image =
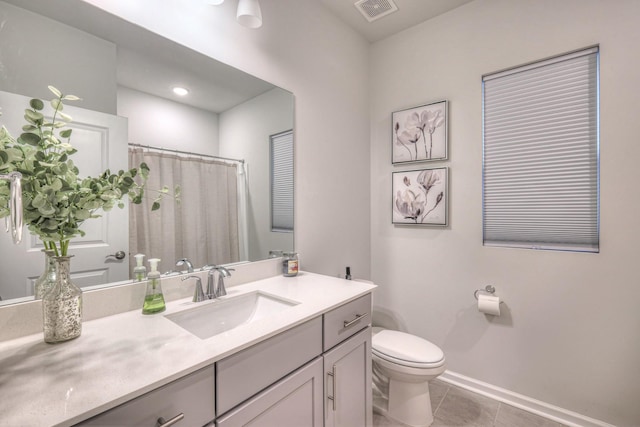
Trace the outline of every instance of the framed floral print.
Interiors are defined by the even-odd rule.
[[[448,167],[396,172],[392,173],[393,208],[392,215],[392,224],[429,225],[446,226],[448,222]]]
[[[427,161],[446,160],[448,155],[447,148],[447,132],[448,126],[447,121],[448,101],[444,100],[392,113],[392,164],[421,161]]]

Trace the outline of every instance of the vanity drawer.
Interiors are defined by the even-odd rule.
[[[371,294],[368,294],[328,312],[324,316],[324,352],[360,331],[371,323],[371,309],[372,305]]]
[[[183,414],[183,418],[174,424],[177,427],[202,426],[212,421],[215,417],[215,399],[214,395],[215,377],[215,371],[212,365],[166,385],[76,425],[77,426],[117,426],[156,427],[161,424],[158,418],[164,418],[164,423]]]
[[[216,409],[219,416],[282,378],[316,357],[322,353],[321,339],[322,335],[322,320],[320,316],[312,320],[291,329],[217,362],[216,395]]]

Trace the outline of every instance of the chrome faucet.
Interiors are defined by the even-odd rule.
[[[230,277],[231,275],[230,271],[234,271],[234,269],[228,269],[222,266],[212,266],[208,273],[207,296],[210,299],[214,299],[218,297],[224,296],[227,294],[224,282],[224,277]],[[218,281],[217,286],[214,287],[214,277],[216,270],[218,273]]]
[[[192,263],[186,258],[182,258],[176,262],[176,266],[179,267],[186,265],[188,274],[189,273],[193,273],[194,271]]]
[[[184,277],[180,280],[184,281],[190,279],[194,279],[196,280],[196,284],[192,301],[195,302],[201,302],[207,299],[203,291],[202,284],[200,277],[192,275],[191,275]]]

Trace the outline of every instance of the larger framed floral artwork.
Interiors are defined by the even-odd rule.
[[[448,167],[397,172],[392,172],[393,209],[392,214],[392,224],[400,224],[446,226],[448,222],[448,212],[447,208],[448,202]]]
[[[421,161],[427,161],[446,160],[448,156],[447,149],[447,120],[448,102],[444,100],[392,113],[392,164]]]

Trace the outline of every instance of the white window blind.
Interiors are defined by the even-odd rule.
[[[294,192],[293,145],[293,130],[270,136],[271,166],[271,211],[272,231],[289,232],[293,232],[294,221],[293,212],[294,214],[293,197]]]
[[[490,245],[593,252],[599,252],[599,127],[598,48],[596,47],[483,77],[483,236],[485,245]]]

